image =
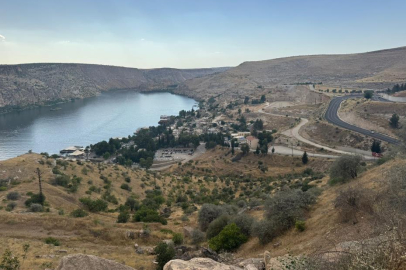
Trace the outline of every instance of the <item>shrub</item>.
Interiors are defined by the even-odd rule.
[[[11,202],[7,205],[6,210],[7,211],[11,211],[18,205],[14,202]]]
[[[227,225],[217,236],[209,240],[209,247],[215,251],[217,252],[222,251],[232,251],[238,248],[249,239],[242,233],[241,232],[239,227],[234,223]]]
[[[7,199],[10,200],[19,200],[21,197],[19,193],[17,192],[11,192],[7,194]]]
[[[122,189],[126,190],[131,191],[132,189],[128,184],[124,183],[121,185],[121,189]]]
[[[232,218],[230,223],[235,223],[240,229],[242,233],[248,237],[251,235],[251,231],[254,220],[253,218],[245,214],[240,214],[242,215],[238,215]]]
[[[85,210],[81,209],[77,209],[73,211],[69,214],[73,217],[76,218],[80,218],[88,216],[88,214]]]
[[[192,231],[192,235],[191,236],[192,240],[192,244],[197,245],[198,245],[204,241],[205,239],[205,234],[201,231],[197,229],[196,229]]]
[[[156,246],[154,250],[156,254],[157,270],[162,270],[166,263],[173,259],[175,256],[175,252],[174,247],[161,242]]]
[[[52,237],[49,237],[45,239],[45,243],[48,244],[50,244],[56,246],[60,246],[60,244],[59,240],[56,239]]]
[[[63,209],[59,209],[61,210],[58,210],[58,215],[64,215],[65,214]]]
[[[131,211],[135,211],[139,209],[140,208],[140,204],[136,199],[132,197],[128,197],[125,203],[126,204],[124,205],[129,207]]]
[[[227,225],[230,219],[230,217],[226,215],[222,215],[210,223],[206,232],[206,236],[208,240],[218,235]]]
[[[345,155],[347,156],[342,156],[335,161],[332,166],[330,172],[330,184],[341,183],[347,182],[348,180],[353,179],[357,177],[361,161],[361,157],[359,156],[355,156]]]
[[[67,175],[57,174],[55,178],[54,179],[53,184],[56,185],[65,187],[69,187],[68,186],[70,182],[70,177]]]
[[[43,206],[41,204],[33,203],[30,206],[30,211],[33,212],[42,212],[43,210]]]
[[[303,221],[298,220],[298,221],[295,222],[295,227],[298,231],[303,232],[306,228],[305,222]]]
[[[201,208],[198,214],[198,219],[199,225],[202,231],[206,231],[210,223],[214,220],[220,216],[224,214],[232,215],[236,213],[238,209],[234,206],[228,205],[219,206],[211,204],[204,204]]]
[[[95,212],[106,211],[108,206],[107,202],[101,199],[92,200],[90,197],[86,197],[88,198],[80,198],[79,201],[84,205],[85,205],[90,212]]]
[[[183,244],[183,235],[180,233],[174,233],[172,239],[172,240],[175,245],[179,245]]]
[[[335,200],[334,205],[336,209],[338,209],[341,222],[348,222],[352,220],[354,224],[358,222],[357,215],[359,212],[372,213],[373,211],[373,203],[368,191],[363,190],[359,188],[350,188],[340,192]]]
[[[257,237],[258,237],[259,241],[262,245],[264,245],[272,241],[278,234],[277,235],[277,230],[275,224],[276,223],[271,220],[261,220],[261,221],[254,223],[252,229],[252,234]]]
[[[300,190],[288,190],[278,193],[267,201],[265,207],[265,215],[266,219],[254,224],[252,231],[254,235],[258,237],[261,244],[265,244],[270,242],[277,236],[294,226],[297,220],[304,218],[306,212],[311,204],[315,203],[316,195],[308,191],[307,193]]]
[[[133,221],[138,222],[158,222],[164,225],[168,224],[167,223],[166,219],[158,215],[160,214],[155,210],[143,207],[135,213],[133,217]]]
[[[118,216],[117,223],[127,223],[130,218],[130,215],[128,211],[122,211]]]
[[[45,196],[42,194],[36,194],[30,193],[31,195],[30,199],[28,199],[25,201],[25,205],[28,207],[32,206],[30,205],[33,204],[38,204],[43,205],[45,201]],[[27,194],[28,196],[28,193]]]

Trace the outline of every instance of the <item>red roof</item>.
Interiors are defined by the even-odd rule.
[[[253,136],[247,136],[246,138],[248,141],[252,141],[258,138],[255,137]]]

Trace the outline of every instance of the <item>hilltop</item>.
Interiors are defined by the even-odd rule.
[[[265,88],[271,88],[281,84],[320,83],[327,85],[340,85],[344,87],[357,88],[384,89],[398,83],[403,83],[406,79],[406,47],[356,54],[299,56],[252,62],[245,62],[236,67],[223,72],[189,80],[181,85],[175,92],[197,98],[222,95],[229,96],[237,95],[241,96],[259,94]]]

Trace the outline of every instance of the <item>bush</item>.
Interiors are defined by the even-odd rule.
[[[7,211],[11,211],[18,205],[14,202],[11,202],[7,205],[6,210]]]
[[[347,190],[341,191],[335,200],[334,205],[336,209],[338,209],[341,222],[347,222],[352,221],[354,224],[358,222],[357,215],[359,212],[372,213],[373,211],[373,201],[368,192],[359,188],[348,188]]]
[[[157,270],[162,270],[166,263],[173,259],[175,256],[175,252],[174,247],[161,242],[156,246],[154,250],[156,254]]]
[[[19,200],[21,197],[19,193],[17,192],[11,192],[7,194],[7,199],[10,200]]]
[[[346,156],[342,156],[335,161],[332,166],[330,172],[330,184],[341,183],[347,182],[348,180],[353,179],[357,177],[361,161],[361,157],[360,156],[356,156],[344,155]]]
[[[88,214],[85,210],[81,209],[77,209],[73,211],[70,214],[71,216],[76,218],[80,218],[88,216]]]
[[[168,224],[167,223],[166,219],[158,215],[160,214],[155,210],[151,209],[148,209],[144,207],[143,207],[135,213],[133,217],[133,221],[138,222],[158,222],[164,225]]]
[[[266,219],[253,225],[252,233],[259,238],[260,244],[266,244],[273,240],[273,239],[287,230],[294,226],[297,220],[303,219],[311,204],[315,203],[316,196],[310,192],[304,192],[300,190],[289,190],[278,193],[267,201],[265,207],[265,215]]]
[[[54,185],[56,185],[64,187],[68,187],[69,184],[71,180],[69,176],[67,175],[65,175],[57,174],[53,182]]]
[[[298,221],[295,222],[295,227],[298,231],[303,232],[306,228],[305,222],[303,221],[298,220]]]
[[[248,237],[251,235],[251,232],[254,220],[253,218],[245,214],[240,214],[242,215],[238,215],[232,218],[230,223],[235,223],[240,229],[242,233]]]
[[[43,206],[41,204],[33,203],[30,206],[30,211],[33,212],[42,212],[43,210]]]
[[[228,205],[219,206],[211,204],[204,204],[201,208],[198,214],[198,219],[199,225],[202,231],[206,231],[210,223],[214,220],[220,216],[224,214],[232,215],[236,213],[238,209],[234,206]]]
[[[128,184],[124,183],[121,185],[121,189],[128,190],[126,191],[131,191],[132,189]]]
[[[79,201],[84,205],[85,205],[90,212],[95,212],[106,211],[108,206],[108,203],[105,201],[101,199],[99,199],[93,200],[89,197],[85,198],[80,198]]]
[[[208,240],[218,235],[227,225],[229,223],[230,217],[226,215],[222,215],[210,223],[206,232],[206,236]]]
[[[209,247],[215,251],[217,252],[224,251],[232,251],[238,248],[249,239],[242,233],[241,232],[239,227],[234,223],[227,225],[217,236],[209,240]]]
[[[29,207],[32,205],[30,204],[37,204],[44,205],[45,200],[45,196],[42,194],[36,194],[30,193],[30,195],[27,192],[27,196],[28,195],[32,197],[31,198],[26,200],[25,203],[26,206]]]
[[[52,237],[49,237],[45,239],[45,243],[48,244],[50,244],[56,246],[60,246],[60,244],[59,240],[56,239]]]
[[[130,218],[130,215],[128,211],[122,211],[124,212],[120,212],[120,214],[118,216],[117,223],[127,223]]]
[[[179,245],[183,244],[183,235],[180,233],[174,233],[172,239],[172,240],[175,245]]]
[[[205,234],[201,231],[197,229],[196,229],[192,231],[192,235],[191,236],[192,240],[192,244],[197,245],[198,245],[204,241],[205,239]]]
[[[272,220],[265,220],[267,219],[259,221],[253,224],[252,231],[252,235],[258,237],[259,241],[262,245],[264,245],[270,242],[276,237],[278,236],[277,232],[277,228]]]

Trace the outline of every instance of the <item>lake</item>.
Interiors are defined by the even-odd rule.
[[[191,110],[196,101],[189,98],[168,93],[151,93],[147,94],[130,91],[113,91],[104,93],[99,96],[56,105],[51,107],[43,107],[0,115],[0,160],[5,160],[26,153],[30,150],[37,153],[46,152],[51,154],[58,153],[62,149],[72,145],[85,146],[114,137],[126,137],[133,134],[138,128],[148,126],[157,125],[161,115],[177,115],[182,110]]]

